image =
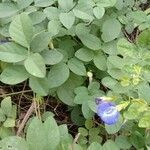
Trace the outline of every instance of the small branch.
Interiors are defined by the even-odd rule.
[[[1,98],[14,95],[25,93],[32,92],[32,90],[27,90],[23,91],[15,92],[12,93],[0,95],[0,99]]]
[[[80,136],[80,133],[78,133],[75,137],[75,138],[72,145],[72,150],[75,150],[75,147],[74,147],[78,140]]]
[[[17,136],[19,136],[24,128],[25,125],[32,113],[33,113],[35,104],[34,103],[36,102],[33,102],[27,112],[19,127],[17,132]]]

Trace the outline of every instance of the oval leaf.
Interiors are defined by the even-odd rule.
[[[48,82],[46,78],[42,79],[44,78],[40,79],[42,78],[30,77],[29,81],[29,85],[34,92],[41,96],[45,96],[48,95],[49,89]]]
[[[22,82],[26,80],[29,76],[29,75],[23,66],[16,65],[14,66],[10,66],[4,69],[5,70],[1,73],[0,77],[0,81],[6,84],[14,85]]]
[[[101,19],[103,16],[105,12],[105,11],[104,7],[98,6],[94,8],[93,11],[94,14],[97,19]]]
[[[46,137],[45,138],[49,140],[47,140],[47,144],[45,148],[45,149],[50,148],[52,150],[56,150],[56,148],[60,141],[60,135],[59,128],[56,122],[53,117],[48,117],[44,123],[43,128],[44,132],[46,133]]]
[[[83,61],[88,62],[92,60],[94,56],[94,52],[87,48],[83,48],[79,49],[77,52],[76,50],[75,56],[79,59]]]
[[[9,150],[13,149],[12,150],[14,149],[15,150],[29,150],[28,146],[25,140],[24,139],[17,136],[11,136],[7,137],[0,141],[0,149],[5,150],[11,149]]]
[[[46,50],[41,53],[41,54],[45,61],[45,64],[54,65],[59,63],[63,58],[63,54],[62,54],[58,51],[55,49],[53,50]]]
[[[17,62],[22,61],[27,57],[27,50],[23,47],[19,45],[12,42],[7,42],[9,43],[5,43],[1,45],[0,46],[0,60],[6,62],[11,62],[9,63],[15,62],[13,63]]]
[[[35,2],[35,6],[40,7],[46,7],[51,5],[55,3],[56,0],[34,0]]]
[[[86,33],[77,33],[77,35],[84,45],[92,50],[99,50],[101,47],[101,42],[99,38],[92,34]]]
[[[47,32],[42,32],[38,34],[33,38],[33,40],[31,42],[30,46],[32,51],[35,52],[40,52],[48,47],[48,45],[50,41],[50,34]]]
[[[103,35],[102,33],[102,38],[104,42],[108,42],[113,40],[117,38],[119,35],[121,31],[121,26],[120,22],[116,19],[109,19],[105,21],[102,28]]]
[[[60,20],[63,25],[68,29],[70,29],[73,25],[75,21],[75,17],[73,13],[71,12],[67,13],[61,13],[59,17]]]
[[[45,135],[45,131],[43,129],[43,125],[41,121],[40,119],[39,121],[39,119],[35,117],[31,122],[28,127],[26,136],[26,140],[29,146],[30,150],[41,150],[45,147],[48,140]]]
[[[6,3],[0,3],[0,18],[9,17],[15,14],[19,11],[16,5],[10,2]]]
[[[67,65],[63,63],[59,64],[58,64],[54,66],[53,66],[48,75],[49,87],[52,88],[58,87],[64,83],[69,77],[69,69]]]
[[[94,59],[95,60],[93,60],[96,67],[101,70],[105,71],[107,69],[106,60],[107,62],[106,57],[102,52],[97,52],[99,53],[95,54]]]
[[[86,76],[86,69],[83,63],[79,60],[75,58],[73,58],[68,61],[68,66],[70,70],[74,73],[78,75],[85,76]]]
[[[44,60],[40,54],[36,53],[35,54],[31,54],[25,61],[24,64],[27,71],[32,75],[40,78],[44,78],[46,74],[46,69],[45,65]]]
[[[32,39],[33,33],[33,28],[32,23],[28,15],[24,13],[21,14],[15,17],[15,19],[11,22],[9,30],[10,35],[13,40],[19,44],[23,46],[28,48]]]

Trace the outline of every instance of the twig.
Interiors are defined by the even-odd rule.
[[[0,95],[0,99],[1,98],[14,95],[25,93],[32,92],[32,90],[27,90],[23,91],[15,92],[12,93]]]
[[[72,150],[75,150],[75,147],[74,147],[78,140],[80,136],[80,133],[78,133],[75,137],[75,138],[72,145]]]
[[[32,103],[26,114],[19,127],[17,132],[17,136],[19,136],[24,128],[25,125],[32,113],[33,113],[35,104],[34,103],[36,102],[32,102]]]
[[[21,100],[23,96],[24,93],[22,92],[20,98],[19,97],[18,107],[20,108]],[[25,91],[26,83],[28,82],[25,82],[22,90],[23,91]],[[18,111],[18,115],[20,112],[21,111]],[[19,109],[19,110],[20,110],[21,109]]]
[[[125,30],[122,30],[125,36],[128,40],[131,44],[132,42],[132,41],[129,37]]]

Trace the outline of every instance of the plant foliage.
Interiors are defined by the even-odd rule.
[[[107,150],[112,149],[114,150],[136,148],[134,149],[150,149],[150,66],[150,9],[146,6],[149,4],[148,0],[50,0],[0,0],[0,80],[3,84],[16,85],[25,81],[29,81],[29,86],[38,97],[51,96],[57,98],[68,107],[71,112],[71,118],[74,123],[79,126],[78,130],[79,136],[77,142],[69,133],[66,125],[58,125],[51,114],[46,119],[34,117],[28,122],[24,136],[26,138],[17,137],[11,129],[15,126],[16,114],[16,106],[12,104],[10,96],[1,101],[0,114],[0,149],[4,150],[9,148],[19,150],[44,150],[48,149],[55,150],[65,150],[69,149],[76,150]],[[94,99],[98,97],[105,97],[116,103],[117,108],[121,114],[119,121],[114,125],[108,125],[96,120],[95,115],[97,106]]]

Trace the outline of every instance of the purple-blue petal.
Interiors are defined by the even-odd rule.
[[[98,115],[104,122],[105,123],[109,125],[115,124],[118,120],[119,118],[120,113],[118,111],[116,107],[115,103],[106,101],[100,101],[102,102],[98,104],[97,109],[97,113]]]

